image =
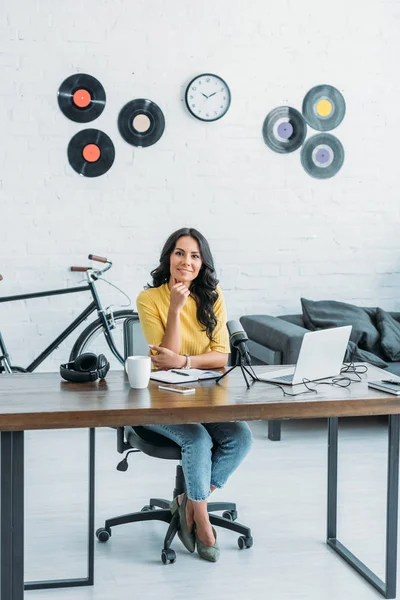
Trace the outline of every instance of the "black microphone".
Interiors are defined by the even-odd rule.
[[[233,347],[237,349],[245,364],[249,366],[251,365],[251,360],[247,344],[248,338],[239,320],[232,320],[227,322],[227,327],[229,334],[230,338],[230,342]]]

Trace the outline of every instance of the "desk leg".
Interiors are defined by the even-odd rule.
[[[24,431],[18,432],[1,432],[0,453],[1,472],[0,509],[1,514],[0,521],[1,532],[0,551],[0,600],[23,600],[24,592],[23,580],[24,572]]]
[[[386,533],[386,548],[385,583],[378,577],[337,539],[337,463],[338,441],[338,417],[328,418],[328,495],[327,518],[327,544],[332,548],[361,575],[386,598],[393,600],[396,596],[397,559],[398,496],[399,474],[399,451],[400,415],[389,415],[388,450],[388,475],[387,498]]]
[[[268,420],[268,438],[272,441],[280,441],[281,439],[281,421],[279,420]]]
[[[89,429],[89,465],[88,469],[89,473],[88,498],[88,570],[87,577],[82,578],[59,580],[54,580],[27,582],[25,584],[25,590],[86,586],[93,585],[94,581],[94,524],[95,516],[94,512],[95,492],[95,428]],[[4,600],[1,595],[0,600]]]

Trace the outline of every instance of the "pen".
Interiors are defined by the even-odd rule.
[[[188,375],[190,374],[181,372],[171,369],[170,373],[171,372],[179,375],[188,376],[190,376]]]

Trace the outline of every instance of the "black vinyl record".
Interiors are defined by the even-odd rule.
[[[344,160],[344,149],[340,141],[334,136],[327,133],[317,134],[309,138],[304,145],[301,151],[301,162],[303,167],[308,174],[315,178],[322,179],[326,179],[332,177],[339,171],[343,164]]]
[[[127,103],[121,110],[118,117],[118,127],[121,135],[126,142],[136,147],[147,147],[156,143],[161,137],[165,128],[165,119],[162,111],[156,103],[146,99],[136,99]]]
[[[58,91],[58,103],[61,110],[66,117],[76,122],[83,123],[91,122],[95,119],[103,112],[106,101],[106,96],[104,88],[97,79],[87,74],[75,74],[64,80]]]
[[[70,141],[68,147],[68,159],[71,166],[76,172],[85,177],[96,177],[104,174],[110,169],[114,161],[115,155],[115,149],[112,141],[106,133],[96,129],[86,129],[77,133]]]
[[[302,109],[303,115],[307,123],[313,128],[319,131],[328,131],[332,130],[338,126],[345,116],[346,108],[344,97],[337,89],[329,85],[319,85],[311,89],[306,95],[303,101]]]
[[[295,151],[303,144],[307,131],[307,127],[300,112],[293,108],[288,106],[281,106],[272,110],[265,119],[263,126],[263,137],[266,145],[274,151],[280,153],[289,153]]]

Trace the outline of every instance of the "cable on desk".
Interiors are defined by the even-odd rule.
[[[295,396],[312,392],[318,393],[317,389],[314,388],[320,385],[328,385],[334,387],[348,388],[353,382],[358,382],[362,381],[360,374],[366,373],[369,368],[365,365],[355,365],[353,361],[343,365],[340,371],[341,375],[345,373],[354,374],[356,379],[349,377],[348,375],[335,377],[330,381],[312,381],[303,377],[302,384],[306,387],[307,391],[303,391],[296,393],[287,392],[283,386],[277,383],[269,381],[267,382],[259,379],[250,365],[250,368],[256,381],[276,386],[282,391],[284,396]],[[314,384],[313,388],[309,387],[309,384]]]

